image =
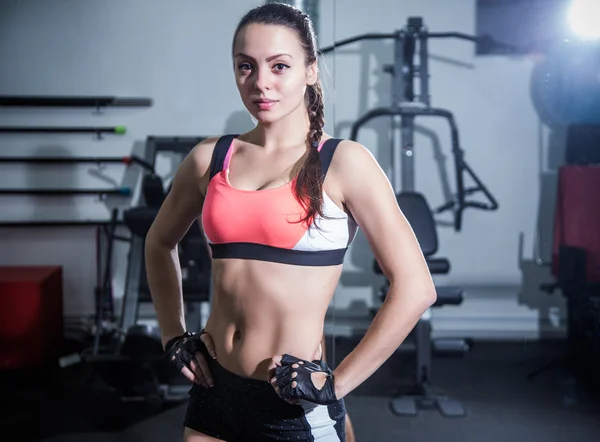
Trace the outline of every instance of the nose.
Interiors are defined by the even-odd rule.
[[[256,71],[255,76],[255,80],[254,85],[257,90],[261,91],[265,90],[269,90],[271,86],[271,82],[270,73],[268,70],[261,69]]]

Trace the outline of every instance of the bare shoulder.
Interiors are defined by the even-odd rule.
[[[342,140],[337,147],[330,166],[330,170],[335,177],[335,181],[340,185],[343,194],[349,183],[359,183],[371,177],[380,177],[384,174],[373,154],[363,145],[357,142],[350,140]],[[357,177],[361,178],[359,181]]]
[[[342,201],[362,229],[383,272],[390,280],[409,281],[417,287],[416,292],[425,293],[424,300],[428,303],[434,298],[430,276],[418,243],[410,225],[400,209],[393,189],[385,173],[372,153],[365,146],[353,141],[345,140],[340,142],[333,157],[331,166],[335,171],[336,184],[338,182]]]
[[[189,154],[184,161],[188,161],[188,167],[194,171],[195,176],[199,177],[203,177],[208,171],[216,144],[220,137],[218,136],[212,136],[203,140],[193,147]]]
[[[156,217],[148,234],[147,243],[153,243],[163,244],[170,248],[179,243],[189,228],[192,222],[201,215],[206,186],[208,181],[211,159],[218,137],[210,137],[197,144],[184,159],[179,166],[173,179],[172,186]]]
[[[205,190],[208,183],[209,171],[212,158],[215,147],[220,136],[212,136],[203,140],[193,147],[188,155],[187,155],[179,166],[173,182],[174,190],[183,189],[187,194],[190,187],[198,188],[201,194],[205,195]]]

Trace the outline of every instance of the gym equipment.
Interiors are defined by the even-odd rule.
[[[149,107],[153,104],[152,99],[148,98],[116,97],[118,96],[39,96],[29,95],[25,96],[13,95],[2,95],[0,98],[0,106],[11,107],[94,107],[98,108],[103,107]]]
[[[111,157],[68,157],[64,156],[50,157],[28,156],[4,156],[0,157],[0,163],[18,163],[41,164],[77,164],[92,163],[100,165],[101,164],[109,164],[120,163],[128,165],[137,164],[149,170],[152,170],[152,166],[144,161],[144,160],[134,155],[135,156]]]
[[[40,188],[30,188],[20,189],[16,188],[8,189],[0,189],[0,195],[21,195],[44,196],[65,196],[88,195],[94,195],[105,196],[109,195],[124,196],[130,196],[132,193],[130,188],[126,187],[120,187],[122,188],[106,189],[93,188],[85,189],[87,188],[72,189],[66,188],[62,189],[58,188],[48,188],[44,189]]]
[[[93,133],[99,136],[102,134],[107,134],[124,135],[126,132],[126,126],[102,127],[39,127],[29,126],[31,127],[23,126],[6,126],[4,127],[0,127],[0,133]]]
[[[557,42],[545,57],[539,59],[532,73],[532,99],[538,113],[543,120],[552,127],[563,127],[575,124],[600,124],[600,88],[598,88],[598,73],[600,69],[600,43],[589,43],[583,44],[568,40]]]
[[[48,376],[52,366],[56,367],[62,344],[64,324],[63,311],[63,268],[59,266],[12,266],[0,266],[0,371],[35,367],[44,368],[44,376]]]
[[[598,205],[600,198],[600,168],[598,162],[585,164],[585,159],[590,158],[589,152],[597,149],[597,139],[590,135],[594,133],[594,126],[574,126],[569,128],[569,133],[566,156],[568,162],[559,169],[558,178],[557,199],[555,207],[552,252],[552,260],[547,264],[539,258],[539,243],[536,242],[536,262],[541,265],[549,264],[555,282],[541,284],[540,288],[550,294],[557,290],[561,291],[566,300],[567,308],[567,354],[554,359],[547,364],[533,371],[527,377],[531,380],[556,365],[566,365],[567,371],[592,387],[600,388],[600,382],[597,375],[600,370],[600,236],[597,229],[600,224],[600,209]],[[600,126],[595,126],[595,133],[600,136]],[[574,142],[584,140],[583,145],[578,145]],[[578,136],[578,132],[583,132],[583,136]]]
[[[481,44],[505,46],[488,38],[482,38],[454,32],[432,33],[427,30],[421,17],[409,17],[407,23],[401,30],[387,34],[374,33],[361,35],[336,42],[333,46],[325,48],[320,52],[326,53],[342,46],[363,40],[394,39],[394,64],[383,69],[393,76],[392,106],[372,109],[352,124],[350,138],[356,141],[360,128],[379,116],[400,117],[400,143],[394,140],[392,147],[391,181],[400,207],[414,231],[432,274],[447,274],[450,270],[450,262],[445,258],[437,257],[438,241],[434,215],[450,210],[453,212],[453,224],[456,232],[462,229],[463,212],[468,208],[490,211],[498,210],[498,202],[465,160],[465,154],[460,145],[458,128],[453,115],[449,110],[431,107],[429,90],[428,41],[433,38],[456,38]],[[449,124],[456,179],[456,194],[451,200],[432,210],[423,195],[415,191],[414,154],[414,128],[415,117],[432,116],[444,118]],[[463,339],[431,340],[431,309],[424,314],[415,327],[413,334],[415,341],[417,382],[413,390],[392,400],[390,405],[393,412],[401,416],[415,416],[419,409],[436,407],[444,417],[464,417],[467,413],[459,401],[433,392],[431,381],[431,357],[433,353],[440,355],[463,355],[470,349],[470,343]],[[436,286],[437,300],[433,308],[451,305],[460,305],[464,298],[464,290],[460,287],[448,287]],[[389,281],[386,281],[380,292],[380,298],[384,300],[389,288]],[[477,201],[469,198],[478,193],[484,194],[484,201]],[[475,184],[471,187],[465,187],[465,180],[468,176]],[[383,273],[375,260],[373,270],[379,274]],[[416,92],[415,83],[416,76],[419,81],[420,90]],[[415,66],[415,55],[419,63]]]
[[[431,383],[431,364],[432,354],[447,356],[463,355],[469,351],[470,345],[466,340],[460,339],[431,340],[431,312],[427,311],[421,318],[413,330],[416,356],[416,384],[413,389],[406,394],[395,398],[391,401],[390,406],[393,413],[400,416],[416,416],[419,409],[437,408],[444,417],[464,417],[468,413],[459,401],[441,394],[434,393]],[[397,195],[398,204],[412,227],[428,264],[429,270],[432,274],[447,274],[450,270],[450,263],[447,258],[435,256],[438,250],[438,238],[432,212],[424,196],[416,192],[402,192]],[[436,286],[437,300],[433,307],[439,307],[447,305],[460,305],[464,298],[464,290],[457,286]],[[380,298],[384,300],[389,288],[389,281],[386,281],[380,292]],[[374,264],[374,273],[383,274],[376,260]]]
[[[352,125],[350,139],[356,140],[360,128],[373,119],[382,116],[401,117],[401,134],[399,146],[394,139],[392,147],[392,173],[391,182],[396,192],[415,190],[414,163],[415,159],[414,144],[414,122],[416,117],[425,116],[436,116],[446,119],[450,127],[451,141],[455,167],[456,191],[453,199],[433,210],[437,214],[451,210],[454,217],[454,229],[460,232],[462,225],[463,211],[468,208],[490,211],[498,210],[498,204],[496,200],[465,160],[465,153],[460,146],[458,129],[453,115],[449,110],[430,107],[428,55],[428,40],[434,38],[456,38],[474,42],[484,42],[488,44],[499,44],[488,38],[484,39],[456,32],[444,32],[432,33],[427,30],[421,17],[409,17],[406,25],[400,30],[393,33],[375,33],[365,34],[342,40],[329,47],[323,48],[320,52],[327,53],[343,46],[363,40],[384,39],[393,39],[395,44],[394,55],[394,65],[385,67],[384,71],[389,73],[393,76],[392,97],[392,106],[373,109],[361,117]],[[479,192],[485,196],[485,202],[466,199]],[[465,188],[465,176],[470,176],[475,183],[474,187]],[[419,80],[420,92],[416,95],[414,83],[417,75]],[[414,58],[418,52],[419,65],[415,67]]]
[[[566,153],[565,157],[567,165],[596,165],[600,164],[600,149],[598,143],[600,139],[600,125],[582,124],[572,124],[567,129]]]
[[[137,156],[113,157],[63,157],[7,156],[5,157],[0,157],[0,164],[18,163],[35,164],[50,164],[54,165],[63,164],[73,164],[94,163],[99,165],[105,163],[115,163],[124,164],[128,166],[136,164],[151,172],[150,176],[154,176],[153,166]],[[133,193],[129,187],[121,187],[112,189],[84,188],[72,189],[74,188],[20,188],[0,189],[0,195],[23,195],[46,196],[66,196],[89,195],[97,195],[104,197],[109,195],[124,196],[129,196]]]
[[[145,269],[144,250],[145,238],[167,193],[162,180],[154,171],[157,155],[161,153],[177,154],[179,163],[199,141],[206,137],[147,137],[143,161],[150,167],[144,168],[141,193],[143,200],[140,206],[123,211],[123,220],[131,233],[123,303],[119,322],[109,332],[98,323],[93,347],[86,352],[83,359],[90,363],[98,374],[126,401],[154,401],[160,403],[179,402],[188,398],[189,382],[165,361],[160,335],[156,328],[138,322],[139,304],[151,302]],[[184,302],[188,305],[209,301],[210,269],[210,258],[198,225],[194,224],[178,246],[182,273]],[[102,318],[104,304],[100,302],[98,317]],[[108,236],[114,238],[114,223],[109,229]],[[105,285],[111,284],[105,272]],[[109,292],[105,287],[103,293]],[[108,253],[110,259],[110,247]]]
[[[110,224],[110,220],[102,219],[94,220],[90,219],[70,220],[62,219],[55,220],[9,220],[11,221],[4,220],[0,221],[0,227],[6,228],[23,227],[82,227],[99,226],[101,227]],[[122,221],[118,221],[118,224],[122,224]]]
[[[0,95],[0,106],[9,107],[94,107],[99,111],[101,108],[110,106],[117,107],[150,107],[153,103],[151,99],[147,98],[135,98],[111,96],[70,96]],[[64,127],[10,126],[0,127],[0,133],[43,133],[47,134],[66,133],[91,133],[95,134],[97,139],[101,139],[103,134],[124,135],[127,131],[126,127],[122,125],[109,127]]]
[[[126,287],[123,304],[122,326],[125,330],[137,322],[137,312],[140,303],[151,301],[144,264],[144,241],[150,227],[166,195],[166,191],[159,184],[156,177],[146,173],[143,180],[143,185],[146,205],[126,210],[123,214],[124,220],[133,235],[126,280]],[[210,271],[210,259],[203,235],[196,222],[191,227],[179,246],[179,255],[182,268],[183,294],[185,302],[208,302]],[[151,164],[155,163],[156,155],[162,152],[174,153],[180,155],[182,159],[197,144],[206,137],[150,137],[146,140],[146,160]]]

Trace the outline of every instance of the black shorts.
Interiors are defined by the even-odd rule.
[[[270,383],[237,375],[227,370],[207,355],[208,364],[214,379],[214,386],[208,389],[194,384],[190,391],[190,400],[183,426],[210,436],[230,442],[245,441],[296,441],[345,442],[345,405],[343,399],[329,406],[307,403],[293,405],[281,399],[276,393]]]

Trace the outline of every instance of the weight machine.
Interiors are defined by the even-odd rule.
[[[497,43],[489,38],[481,38],[455,32],[432,33],[428,31],[421,17],[410,17],[402,29],[393,33],[369,33],[342,40],[320,51],[323,55],[337,48],[363,40],[393,39],[394,43],[394,65],[384,66],[384,71],[393,75],[391,107],[381,107],[370,110],[351,125],[350,139],[357,140],[359,129],[374,119],[383,116],[400,119],[400,143],[392,142],[392,185],[396,192],[398,203],[414,230],[432,274],[447,274],[450,270],[450,262],[445,258],[434,257],[438,249],[438,239],[433,215],[453,211],[453,224],[455,231],[461,231],[464,211],[468,208],[490,211],[498,210],[497,201],[466,161],[464,152],[460,145],[458,128],[452,112],[446,109],[431,107],[430,100],[428,54],[428,40],[434,38],[456,38],[481,44],[498,45],[510,50],[510,46]],[[415,191],[414,152],[415,121],[416,117],[440,117],[448,121],[455,169],[456,191],[452,199],[432,210],[423,195]],[[440,354],[464,354],[470,349],[467,340],[431,340],[431,312],[427,311],[416,326],[413,333],[416,341],[416,387],[410,394],[392,399],[391,408],[394,413],[401,416],[415,416],[418,409],[437,407],[445,417],[464,417],[467,411],[457,400],[433,393],[430,383],[431,375],[431,356],[434,351]],[[436,287],[437,301],[434,307],[446,305],[460,305],[465,297],[462,287]],[[388,280],[380,292],[380,297],[384,299],[389,288]],[[481,192],[485,199],[480,202],[469,197]],[[475,184],[471,187],[465,187],[465,177],[470,177]],[[377,274],[383,274],[376,260],[373,268]],[[415,79],[419,80],[419,91],[415,87]],[[415,66],[415,56],[419,62]]]
[[[554,212],[551,259],[547,261],[542,259],[539,239],[536,234],[535,245],[536,263],[542,267],[549,267],[554,282],[543,282],[539,288],[550,295],[559,290],[566,300],[566,352],[528,374],[527,379],[531,380],[552,368],[561,368],[578,383],[589,391],[600,392],[600,381],[598,377],[600,366],[600,236],[597,231],[600,220],[600,211],[597,203],[600,198],[600,156],[598,150],[598,140],[600,136],[600,125],[584,124],[571,124],[567,129],[565,160],[558,170],[555,208]]]
[[[152,173],[148,173],[143,176],[142,187],[142,192],[145,204],[125,211],[123,215],[125,223],[133,234],[127,273],[121,325],[124,330],[136,325],[140,303],[151,303],[150,291],[148,285],[144,262],[144,244],[146,236],[166,196],[167,191],[161,178]],[[183,295],[185,303],[194,303],[209,302],[209,284],[211,271],[210,260],[204,238],[198,224],[194,223],[190,228],[179,245],[179,255],[182,272]],[[146,156],[154,167],[156,158],[161,153],[167,153],[177,155],[181,161],[196,145],[206,137],[159,137],[149,136],[146,142]]]
[[[434,38],[456,38],[483,44],[509,46],[494,42],[489,38],[481,38],[455,32],[443,32],[433,33],[428,31],[421,17],[410,17],[402,29],[393,33],[375,33],[363,34],[336,42],[333,46],[322,48],[321,53],[325,54],[343,46],[364,40],[394,40],[394,65],[384,66],[384,71],[391,74],[393,78],[392,91],[392,103],[390,107],[381,107],[370,110],[356,121],[351,128],[350,139],[356,140],[361,127],[377,117],[401,117],[400,147],[392,143],[392,173],[391,182],[396,191],[414,191],[415,183],[414,164],[415,160],[414,143],[414,126],[415,118],[428,116],[444,118],[449,123],[452,149],[456,173],[456,194],[451,200],[433,210],[435,215],[452,209],[454,217],[454,230],[461,231],[463,211],[468,208],[490,211],[498,210],[498,202],[464,159],[465,155],[459,141],[459,131],[452,112],[446,109],[431,107],[430,100],[428,56],[428,40]],[[466,198],[481,191],[485,195],[486,202],[469,200]],[[465,175],[470,176],[475,183],[474,187],[465,188]],[[415,81],[418,77],[420,89],[416,94]],[[419,64],[415,65],[415,56],[418,56]]]
[[[124,293],[120,321],[107,331],[101,324],[105,316],[101,301],[95,332],[93,346],[82,353],[82,358],[91,364],[97,374],[125,401],[140,401],[156,403],[177,402],[188,398],[189,384],[181,374],[168,365],[165,360],[159,331],[138,321],[140,304],[152,302],[146,276],[144,253],[146,236],[168,192],[162,179],[155,171],[157,156],[162,153],[174,155],[178,164],[203,137],[149,137],[147,139],[143,158],[144,172],[141,182],[141,204],[123,211],[123,221],[131,233]],[[193,224],[178,246],[182,277],[184,302],[189,306],[194,306],[201,316],[201,303],[210,301],[211,262],[202,232],[197,224]],[[112,253],[112,243],[115,239],[116,215],[115,210],[108,231],[108,247],[104,278],[104,285],[110,284],[110,265]],[[203,322],[200,316],[197,323]],[[102,292],[109,292],[105,287]]]

